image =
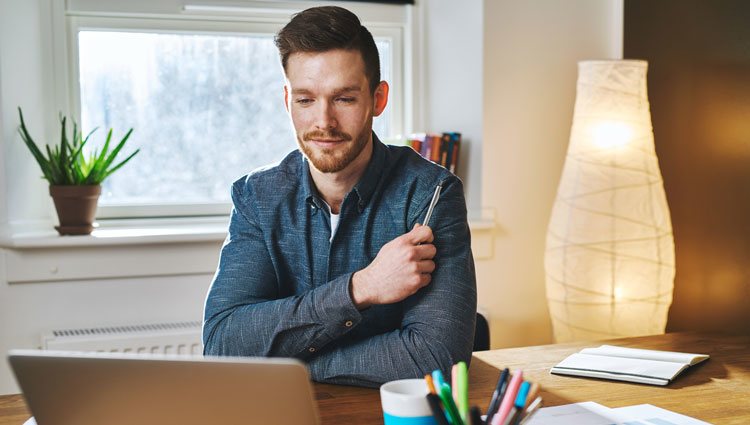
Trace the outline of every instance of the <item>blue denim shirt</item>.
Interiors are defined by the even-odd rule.
[[[258,170],[232,184],[233,209],[228,233],[205,305],[203,337],[206,355],[294,357],[306,361],[314,381],[367,386],[376,386],[389,380],[421,377],[437,368],[447,372],[455,362],[470,360],[473,343],[476,306],[476,282],[462,182],[448,171],[426,160],[407,147],[385,146],[374,136],[373,156],[360,180],[342,202],[338,227],[331,240],[330,212],[314,187],[307,160],[296,150],[275,166]],[[423,220],[437,183],[443,182],[443,190],[430,222],[437,251],[431,283],[401,302],[357,310],[349,294],[352,274],[370,264],[384,244],[409,231]]]

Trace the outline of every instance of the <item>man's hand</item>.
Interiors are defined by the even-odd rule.
[[[430,283],[431,275],[435,268],[435,264],[432,260],[436,253],[436,247],[432,244],[433,238],[432,230],[427,226],[417,225],[413,230],[391,241],[383,246],[371,264],[353,275],[351,292],[353,301],[356,307],[361,310],[373,304],[388,304],[398,302],[417,292],[421,288]]]

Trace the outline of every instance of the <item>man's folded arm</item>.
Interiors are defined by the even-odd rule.
[[[280,294],[274,267],[263,240],[262,232],[250,215],[245,215],[235,207],[231,215],[229,235],[222,249],[218,268],[206,300],[203,331],[204,355],[215,355],[296,357],[304,359],[314,355],[326,345],[347,333],[362,319],[351,300],[349,285],[351,275],[341,276],[325,284],[298,295],[284,297]],[[236,193],[233,189],[232,197],[237,206]]]
[[[329,346],[319,355],[308,360],[312,377],[315,381],[354,385],[377,386],[390,380],[406,378],[420,378],[436,369],[447,371],[458,361],[470,362],[473,343],[476,314],[476,280],[462,187],[457,179],[454,184],[446,186],[431,221],[436,226],[433,232],[437,251],[435,259],[436,266],[431,283],[404,301],[404,315],[400,329],[364,339]]]

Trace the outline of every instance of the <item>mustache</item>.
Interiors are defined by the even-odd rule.
[[[347,141],[352,141],[352,136],[347,133],[334,129],[328,131],[316,130],[310,131],[304,133],[302,139],[305,141],[309,141],[315,139],[329,139]]]

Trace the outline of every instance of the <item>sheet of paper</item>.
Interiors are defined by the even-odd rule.
[[[612,409],[594,402],[584,402],[559,406],[543,408],[526,423],[530,425],[712,425],[705,422],[648,404],[630,406]]]
[[[543,408],[538,411],[526,424],[531,425],[614,425],[612,417],[615,415],[610,408],[593,402],[584,402],[572,404]]]
[[[641,423],[649,425],[710,425],[710,423],[699,420],[648,404],[644,404],[611,409],[618,415],[622,415],[621,417],[641,422],[633,422],[639,424]]]

